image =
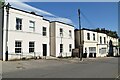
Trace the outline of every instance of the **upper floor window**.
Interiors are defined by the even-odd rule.
[[[15,53],[21,53],[22,51],[22,42],[20,41],[15,41]]]
[[[87,33],[87,40],[90,40],[90,33]]]
[[[106,44],[106,38],[104,36],[104,44]]]
[[[43,27],[43,36],[46,36],[47,31],[46,33],[46,27]]]
[[[63,30],[64,29],[60,28],[60,35],[62,38],[63,34]]]
[[[69,36],[72,37],[72,33],[70,29],[69,32]]]
[[[102,44],[102,37],[100,35],[100,44]]]
[[[93,40],[95,40],[95,34],[93,32]]]
[[[34,31],[35,29],[35,22],[33,21],[29,21],[29,27],[31,31]]]
[[[16,30],[22,30],[22,19],[18,18],[16,18]]]

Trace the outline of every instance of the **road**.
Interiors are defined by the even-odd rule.
[[[118,58],[102,58],[98,59],[88,60],[81,62],[77,61],[72,62],[65,60],[67,61],[59,60],[42,60],[44,59],[39,60],[35,60],[21,61],[14,61],[2,62],[2,72],[3,70],[2,77],[5,78],[116,78],[118,75]]]

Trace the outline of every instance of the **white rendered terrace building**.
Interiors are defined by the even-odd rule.
[[[113,56],[115,56],[119,54],[119,50],[117,49],[120,49],[116,46],[118,46],[118,38],[114,38],[107,35],[108,34],[98,32],[88,29],[82,29],[81,32],[81,44],[83,48],[82,49],[83,54],[86,53],[87,53],[87,57],[104,57],[110,54],[108,54],[109,52],[109,46],[110,48],[109,44],[110,40],[112,41],[113,45]],[[75,30],[75,48],[79,48],[80,40],[79,35],[80,37],[80,30]]]
[[[119,42],[119,38],[115,38],[113,37],[107,36],[107,41],[110,41],[111,39],[113,46],[113,56],[115,56],[120,55],[119,50],[118,44]],[[108,42],[108,53],[109,51],[110,46]]]
[[[74,49],[74,27],[71,25],[56,21],[54,21],[50,23],[50,51],[51,55],[50,53],[51,56],[60,57],[65,57],[72,56],[72,49]]]
[[[97,54],[97,32],[89,31],[91,30],[82,29],[81,32],[81,44],[83,48],[82,47],[83,52],[82,50],[83,53],[87,53],[87,57],[91,57]],[[79,48],[80,40],[79,35],[80,37],[80,31],[79,30],[75,30],[75,47],[78,48]]]
[[[104,57],[108,55],[108,44],[109,42],[107,38],[107,35],[103,33],[97,32],[97,38],[98,42],[97,45],[98,51],[97,49],[98,57]]]
[[[48,56],[50,55],[49,48],[49,21],[43,18],[43,16],[38,15],[33,12],[29,12],[21,10],[11,7],[10,6],[7,13],[7,11],[6,7],[4,7],[0,9],[0,40],[1,38],[0,45],[0,49],[1,59],[6,60],[8,57],[8,60],[13,59],[20,59],[22,57],[28,57],[41,56],[45,55]],[[8,54],[8,56],[5,55]]]

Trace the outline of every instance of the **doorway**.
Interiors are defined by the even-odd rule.
[[[47,56],[47,44],[43,44],[43,56]]]

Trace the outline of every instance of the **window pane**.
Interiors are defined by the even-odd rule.
[[[46,36],[46,27],[43,27],[43,36]]]
[[[100,35],[100,44],[102,44],[102,37]]]
[[[35,47],[34,42],[29,42],[29,53],[35,52],[34,51],[34,45]]]
[[[46,27],[43,27],[43,31],[46,31]]]
[[[63,44],[60,44],[60,53],[64,52],[63,51]]]
[[[29,53],[30,53],[34,52],[34,48],[29,48]]]
[[[29,42],[29,47],[34,47],[34,42]]]
[[[90,40],[90,33],[87,33],[87,39]]]
[[[93,34],[93,40],[95,40],[95,34]]]
[[[70,38],[72,35],[71,34],[71,30],[69,30],[69,34]]]
[[[104,36],[104,44],[106,44],[106,38]]]
[[[17,41],[15,43],[15,47],[21,47],[21,42]]]
[[[21,48],[22,50],[21,46],[22,48],[22,42],[20,41],[15,41],[15,53],[21,53]]]
[[[69,49],[70,53],[72,50],[72,46],[73,45],[69,44]]]
[[[60,28],[60,36],[63,36],[63,30],[64,29]]]
[[[18,18],[16,18],[16,30],[22,30],[22,19]]]
[[[63,30],[64,29],[60,28],[60,32],[63,32]]]
[[[35,26],[35,22],[34,21],[30,21],[29,27],[32,28],[36,27]]]
[[[46,32],[43,32],[43,36],[46,36]]]
[[[15,53],[21,53],[21,48],[15,48]]]

